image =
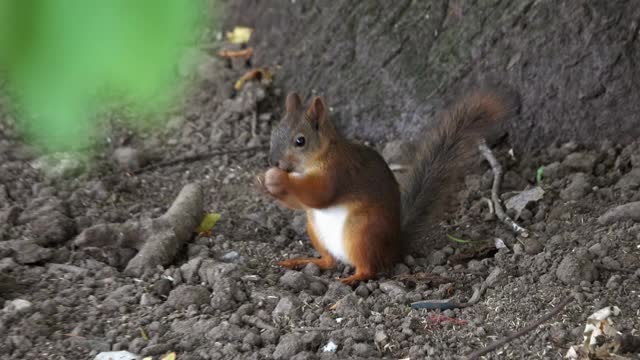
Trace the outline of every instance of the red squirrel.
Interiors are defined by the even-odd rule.
[[[415,159],[402,190],[390,168],[378,152],[369,147],[352,143],[339,134],[330,119],[324,100],[316,96],[306,111],[298,94],[290,93],[286,99],[286,113],[278,125],[273,128],[271,138],[270,161],[272,167],[257,179],[266,192],[290,208],[304,210],[307,217],[307,230],[311,243],[320,255],[319,258],[294,258],[281,261],[279,265],[288,268],[300,268],[311,262],[324,270],[333,268],[338,260],[355,267],[355,274],[340,280],[347,285],[376,277],[378,273],[395,264],[403,254],[404,244],[424,239],[435,214],[452,190],[452,185],[463,173],[465,167],[477,150],[478,142],[490,128],[508,115],[510,111],[503,97],[491,92],[477,92],[465,98],[444,114],[439,124],[425,134],[419,144]]]

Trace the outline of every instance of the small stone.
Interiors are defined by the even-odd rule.
[[[531,237],[524,240],[524,251],[529,255],[535,255],[543,251],[544,250],[544,246],[540,240],[535,237]]]
[[[18,206],[12,206],[6,209],[0,210],[0,224],[3,225],[12,226],[16,224],[20,214],[23,209]],[[0,206],[2,203],[1,198],[0,200]],[[0,192],[1,190],[3,188],[0,188]]]
[[[609,289],[615,289],[619,287],[620,287],[620,283],[622,282],[622,277],[619,275],[614,275],[610,277],[606,284],[606,288]]]
[[[320,276],[321,272],[320,268],[314,263],[309,263],[303,268],[302,272],[306,274],[312,276]]]
[[[404,258],[404,263],[409,266],[411,267],[416,265],[416,261],[414,257],[410,255],[406,255]]]
[[[274,329],[268,329],[264,331],[260,334],[261,340],[262,338],[263,343],[268,344],[273,344],[277,343],[280,337],[280,333],[278,329],[276,328],[272,328]]]
[[[35,242],[40,245],[47,246],[62,244],[71,238],[76,232],[75,222],[70,218],[61,212],[55,211],[39,217],[34,220],[30,223]]]
[[[293,296],[287,296],[281,298],[276,306],[272,312],[272,317],[275,322],[281,321],[283,319],[295,319],[300,317],[302,304],[298,298]]]
[[[159,299],[148,293],[143,293],[141,296],[140,301],[140,305],[143,306],[150,306],[155,305],[161,303]]]
[[[352,289],[339,281],[329,282],[328,288],[324,296],[324,299],[329,302],[334,302],[348,294],[352,293]]]
[[[288,270],[280,279],[279,282],[284,286],[295,291],[301,291],[307,288],[309,284],[303,273]]]
[[[181,285],[171,291],[166,303],[176,309],[185,309],[193,304],[197,306],[207,304],[209,301],[210,294],[208,290],[202,286],[196,285]]]
[[[36,263],[50,259],[52,257],[53,253],[51,249],[43,248],[31,241],[27,240],[10,240],[8,241],[0,242],[0,252],[5,247],[11,250],[15,261],[20,264],[31,264]]]
[[[222,256],[222,260],[227,261],[233,261],[239,258],[240,258],[240,254],[236,251],[232,251],[228,252]]]
[[[191,259],[186,263],[180,266],[180,270],[183,278],[186,283],[193,284],[197,283],[198,279],[198,271],[202,262],[202,258],[196,257]],[[170,291],[170,286],[169,289]],[[168,295],[168,290],[167,293]]]
[[[281,337],[272,357],[276,360],[281,359],[289,359],[298,353],[303,350],[303,345],[298,335],[292,334],[287,334]]]
[[[564,200],[577,200],[583,198],[591,189],[591,185],[589,179],[587,175],[583,173],[577,173],[572,176],[571,181],[565,189],[560,192],[560,198]]]
[[[636,222],[640,222],[640,201],[636,201],[621,205],[608,210],[606,213],[598,218],[598,222],[602,225],[607,225],[615,223],[620,221],[631,220]]]
[[[16,314],[29,312],[32,308],[33,307],[32,303],[26,300],[22,299],[15,299],[8,302],[7,303],[3,309],[3,312]]]
[[[373,349],[369,344],[363,343],[357,343],[352,346],[352,349],[355,355],[363,357],[369,356],[373,353]]]
[[[409,274],[411,270],[410,270],[408,266],[402,263],[399,263],[394,266],[393,274],[397,276],[400,275]]]
[[[334,341],[330,340],[327,344],[322,347],[321,351],[324,353],[334,353],[336,352],[338,347],[336,343]]]
[[[599,258],[602,258],[606,256],[608,251],[607,247],[601,243],[597,243],[589,247],[588,251],[592,254]]]
[[[10,271],[16,268],[19,265],[10,257],[6,257],[1,259],[0,260],[0,273]]]
[[[169,279],[165,278],[162,278],[158,280],[153,284],[153,291],[156,295],[161,296],[168,296],[172,289],[172,283]]]
[[[313,351],[316,351],[321,344],[322,340],[322,338],[321,334],[317,331],[306,332],[302,337],[302,341],[305,347],[305,348],[309,349]]]
[[[518,243],[517,243],[513,245],[513,250],[515,255],[520,255],[524,254],[524,247],[522,244]]]
[[[440,250],[436,250],[429,255],[429,264],[433,266],[443,265],[445,264],[447,260],[447,256],[444,251]]]
[[[506,272],[499,267],[495,267],[488,276],[485,280],[485,282],[486,286],[491,287],[489,288],[496,286],[500,280],[504,279],[506,276]]]
[[[588,174],[592,173],[594,167],[597,159],[596,155],[588,152],[575,152],[567,155],[563,162],[565,166],[572,170],[583,172]]]
[[[544,166],[543,175],[543,179],[549,179],[551,180],[558,179],[564,176],[566,172],[566,167],[562,165],[558,162],[554,162],[552,163]]]
[[[640,168],[634,168],[633,170],[621,177],[617,183],[616,182],[615,188],[626,190],[634,190],[640,188]]]
[[[135,354],[127,351],[109,351],[105,352],[102,352],[98,353],[94,359],[95,360],[129,360],[136,359],[139,357]]]
[[[239,280],[242,274],[237,264],[233,263],[222,263],[212,259],[204,259],[201,264],[198,273],[200,280],[206,282],[212,289],[216,289],[222,285],[227,285],[230,280]]]
[[[597,269],[592,262],[584,258],[579,258],[572,254],[568,254],[563,258],[556,271],[556,276],[564,283],[568,285],[579,285],[581,281],[586,281],[591,282],[597,279],[598,273]]]
[[[474,271],[481,272],[485,270],[487,268],[486,267],[482,262],[478,260],[473,259],[468,262],[467,266],[469,270]]]
[[[243,339],[243,343],[256,347],[260,346],[262,344],[262,340],[260,336],[252,332],[248,332]]]
[[[350,294],[345,296],[336,303],[335,308],[335,312],[339,317],[350,318],[355,318],[361,315],[369,314],[360,301],[358,297],[354,294]]]
[[[365,284],[361,284],[356,288],[355,293],[360,297],[361,297],[365,298],[369,296],[369,291]]]
[[[406,294],[406,289],[401,284],[397,282],[392,280],[388,280],[381,283],[380,284],[380,290],[388,294],[393,297]]]
[[[246,294],[238,287],[238,283],[234,280],[228,279],[222,279],[217,281],[212,294],[210,304],[212,308],[224,311],[230,310],[237,306],[236,301],[243,302],[246,298]]]
[[[318,296],[324,295],[327,290],[327,288],[322,282],[316,281],[309,283],[309,287],[308,291],[312,294]]]
[[[149,345],[142,350],[142,355],[144,356],[159,355],[164,354],[170,351],[171,351],[171,344],[161,343],[159,344],[155,344]]]
[[[32,167],[39,170],[43,171],[46,177],[52,179],[61,179],[75,176],[81,173],[84,169],[84,163],[79,155],[71,153],[53,153],[55,154],[46,155],[39,158],[32,162]]]
[[[146,162],[142,153],[138,150],[134,148],[130,147],[119,147],[114,151],[113,156],[115,161],[121,170],[128,171],[134,171],[139,169],[144,166]]]
[[[374,341],[376,344],[385,345],[388,341],[389,338],[388,337],[386,333],[382,330],[377,330],[375,333],[374,337]]]

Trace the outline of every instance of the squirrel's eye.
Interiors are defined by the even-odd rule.
[[[306,140],[304,136],[298,136],[295,140],[295,144],[297,147],[301,147],[305,145],[306,141]]]

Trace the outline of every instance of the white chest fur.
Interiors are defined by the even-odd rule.
[[[311,210],[312,214],[314,229],[318,239],[323,245],[336,259],[349,264],[346,252],[344,237],[344,233],[348,212],[346,207],[336,206],[324,209],[317,209]]]

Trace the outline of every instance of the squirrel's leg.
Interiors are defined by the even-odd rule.
[[[353,285],[361,281],[368,280],[376,277],[379,270],[383,270],[388,263],[394,260],[398,249],[389,242],[393,239],[393,227],[389,222],[390,218],[383,213],[379,213],[371,209],[354,209],[347,220],[345,238],[347,255],[351,264],[355,269],[355,273],[351,276],[339,280],[345,284]]]
[[[307,221],[307,232],[313,246],[318,252],[320,254],[320,258],[296,258],[284,260],[279,262],[278,265],[288,268],[299,268],[303,267],[309,263],[315,263],[320,269],[325,270],[334,268],[336,263],[335,259],[322,244],[317,237],[311,221]]]

